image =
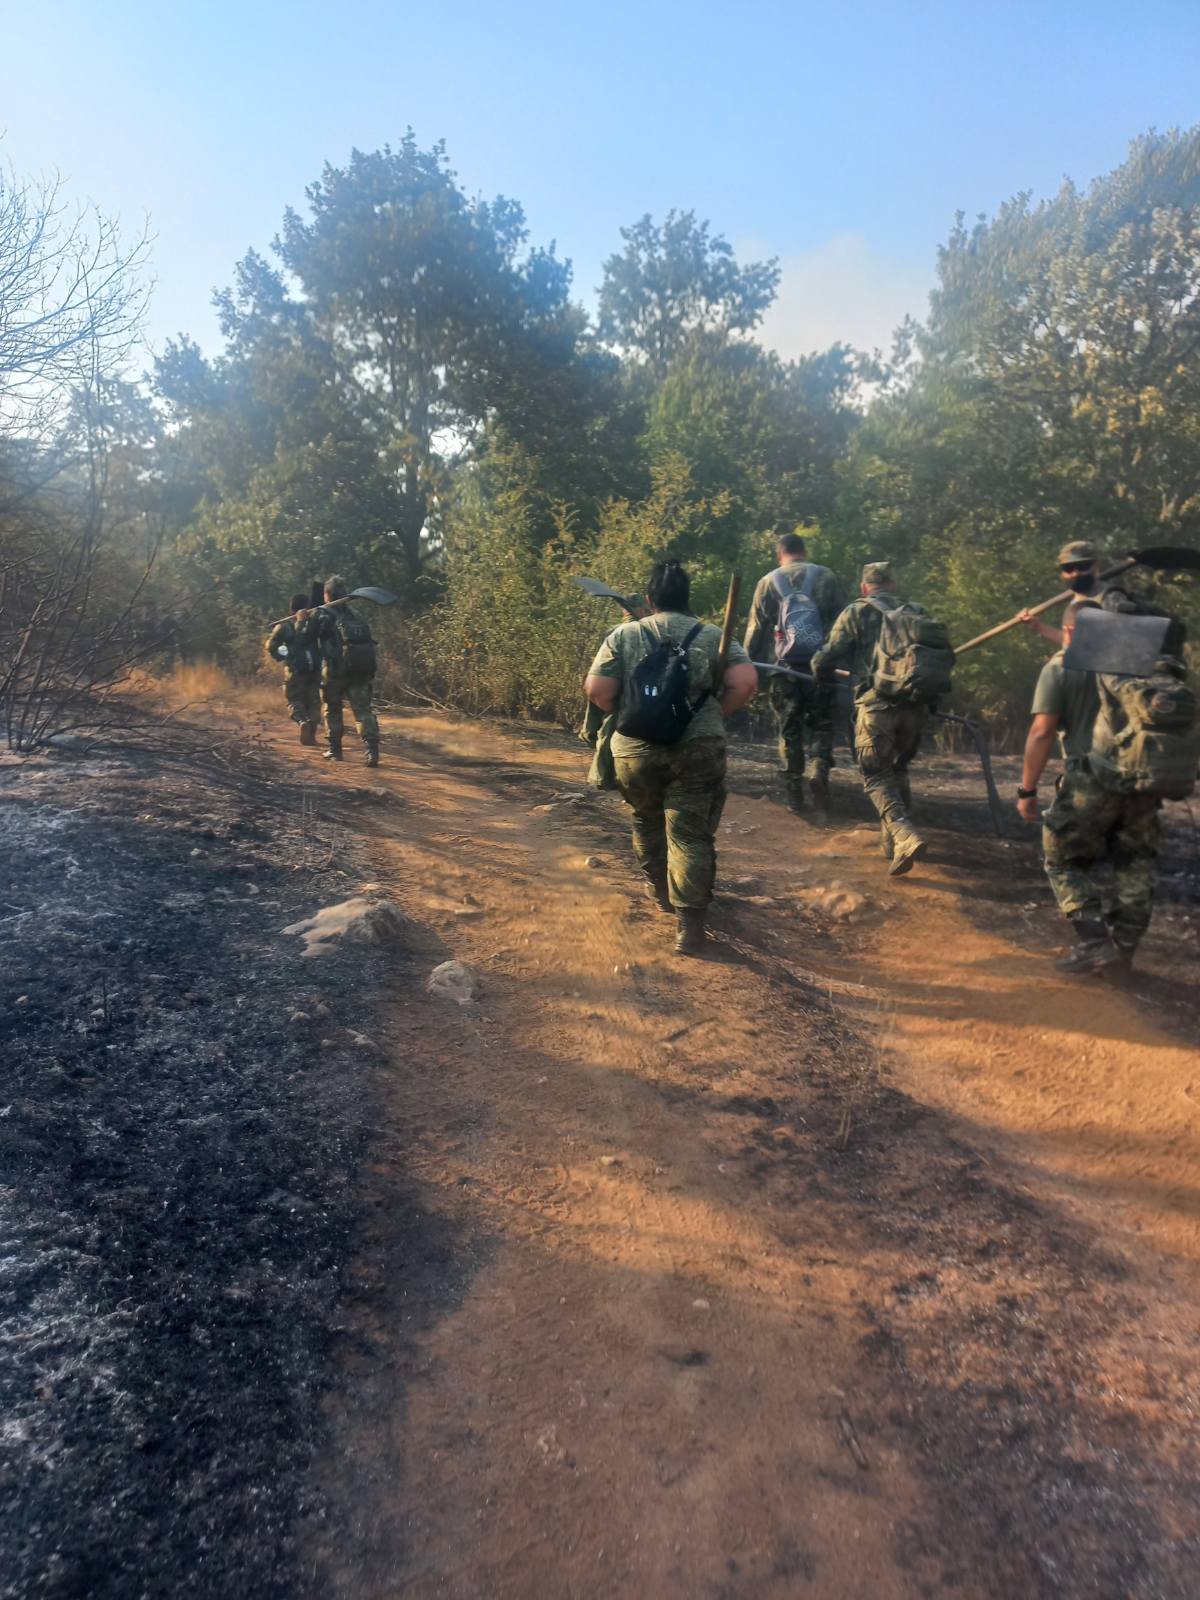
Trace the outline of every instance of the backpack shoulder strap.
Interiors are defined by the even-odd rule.
[[[819,569],[815,563],[808,563],[802,583],[800,592],[807,598],[811,599],[813,589]]]
[[[894,610],[898,609],[899,605],[893,607],[885,606],[873,596],[866,596],[865,603],[871,607],[882,616],[886,617]]]
[[[771,584],[781,601],[786,599],[792,591],[793,586],[786,577],[784,568],[778,566],[769,576]]]

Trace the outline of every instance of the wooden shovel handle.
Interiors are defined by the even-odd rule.
[[[1075,592],[1068,589],[1039,604],[1028,608],[1021,613],[959,646],[955,650],[956,656],[1002,634],[1021,623],[1026,615],[1036,616],[1056,606],[1064,604],[1076,598]],[[1136,557],[1129,557],[1098,575],[1104,580],[1114,577],[1137,564]]]
[[[735,572],[731,575],[727,597],[716,667],[715,677],[718,682],[723,674],[726,665],[736,619],[741,580],[739,574]]]

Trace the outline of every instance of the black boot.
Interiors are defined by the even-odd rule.
[[[376,738],[364,740],[366,748],[365,765],[369,768],[379,767],[379,740]]]
[[[1121,961],[1121,954],[1111,938],[1108,929],[1101,920],[1081,919],[1072,923],[1077,941],[1075,948],[1056,962],[1057,969],[1070,973],[1085,973],[1099,971],[1107,967],[1118,965]]]
[[[311,722],[304,722],[300,724],[300,730],[299,739],[302,746],[314,747],[316,744],[315,725]]]
[[[342,735],[329,734],[328,739],[328,747],[325,752],[325,759],[338,762],[343,761],[342,742]]]
[[[677,953],[694,956],[703,954],[706,942],[706,914],[703,910],[680,909],[676,911],[677,923],[677,933],[675,943],[675,949]]]
[[[819,769],[809,780],[809,789],[817,817],[822,821],[828,821],[830,814],[830,790],[827,772]]]

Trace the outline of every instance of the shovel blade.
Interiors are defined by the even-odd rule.
[[[1132,558],[1140,565],[1159,571],[1178,570],[1200,571],[1200,550],[1181,546],[1164,546],[1160,547],[1148,547],[1131,553]]]
[[[589,577],[581,575],[572,575],[572,580],[586,593],[594,597],[606,598],[615,600],[628,610],[635,602],[631,596],[622,595],[604,583]]]
[[[369,586],[354,589],[349,597],[366,600],[381,606],[386,606],[396,603],[397,597],[394,593],[381,588]]]
[[[1064,654],[1063,666],[1079,670],[1133,676],[1148,676],[1154,671],[1169,624],[1169,619],[1110,612],[1088,606],[1077,614],[1070,646]]]

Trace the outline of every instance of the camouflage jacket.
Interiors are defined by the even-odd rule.
[[[775,630],[779,620],[780,597],[778,588],[774,581],[775,571],[783,571],[798,587],[803,581],[806,572],[811,565],[816,570],[811,593],[826,636],[846,602],[844,586],[831,570],[818,564],[802,561],[786,563],[760,579],[755,589],[743,645],[751,661],[772,662],[776,661]]]
[[[852,601],[838,616],[831,629],[825,645],[812,658],[812,667],[814,674],[824,667],[849,669],[854,696],[859,697],[871,684],[874,653],[883,626],[879,605],[889,610],[901,603],[896,595],[886,590],[876,590],[870,601],[863,597]]]

